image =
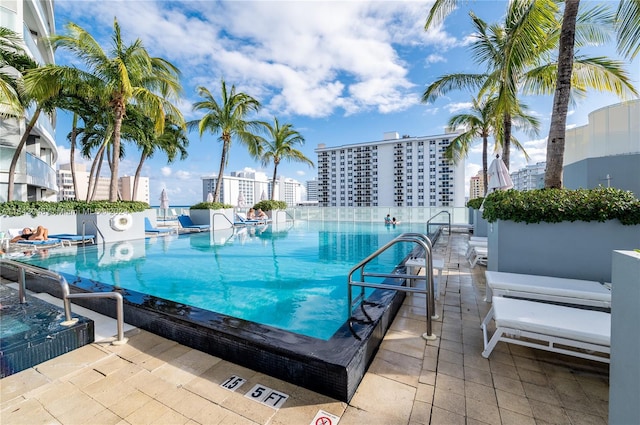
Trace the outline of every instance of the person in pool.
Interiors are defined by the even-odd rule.
[[[391,218],[390,214],[387,214],[387,215],[384,220],[384,221],[386,225],[391,224]]]

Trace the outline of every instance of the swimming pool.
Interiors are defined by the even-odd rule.
[[[72,291],[119,291],[125,299],[125,322],[232,362],[346,402],[353,396],[369,364],[405,297],[403,292],[380,290],[369,292],[366,310],[356,309],[347,321],[347,275],[351,268],[398,234],[423,230],[425,225],[387,227],[378,223],[297,222],[284,228],[268,226],[151,239],[121,243],[50,250],[46,258],[35,256],[21,260],[62,273],[67,277]],[[396,267],[416,245],[405,243],[395,245],[368,267],[366,271],[403,272],[402,267]],[[77,304],[113,317],[115,309],[112,299],[74,299]],[[37,292],[46,292],[59,297],[59,285],[38,276],[28,276],[27,287]],[[178,293],[186,294],[185,299],[178,301],[167,298]],[[404,279],[387,279],[385,283],[401,285]]]
[[[297,222],[281,231],[273,231],[272,226],[254,226],[236,229],[166,237],[87,247],[76,256],[73,250],[51,250],[47,259],[34,256],[25,261],[63,274],[70,283],[79,277],[148,295],[317,338],[328,340],[348,318],[346,277],[353,266],[400,233],[410,231],[410,226],[386,226],[379,224]],[[407,256],[413,246],[402,244],[383,254],[370,265],[369,271],[390,271]]]

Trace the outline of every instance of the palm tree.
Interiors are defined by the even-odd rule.
[[[496,97],[491,98],[475,99],[470,112],[455,115],[450,118],[448,126],[452,128],[458,128],[462,127],[464,131],[454,138],[445,151],[445,157],[456,163],[467,156],[472,143],[478,138],[482,139],[483,148],[482,157],[482,165],[484,184],[484,192],[487,193],[488,179],[487,175],[488,167],[488,138],[493,134],[496,140],[495,149],[501,146],[500,137],[502,133],[500,129],[501,122],[499,116],[495,112]],[[514,127],[521,129],[532,134],[537,133],[540,123],[535,117],[528,115],[526,105],[519,105],[519,112],[513,116]],[[528,160],[528,156],[515,137],[511,140],[524,154]]]
[[[259,147],[259,153],[263,165],[266,166],[271,162],[274,164],[271,195],[270,199],[274,201],[278,166],[282,160],[302,162],[314,167],[313,161],[307,158],[303,153],[296,149],[296,145],[300,145],[304,144],[304,138],[298,131],[294,130],[292,124],[280,124],[277,118],[274,117],[274,124],[263,123],[269,134],[270,140],[261,139]]]
[[[24,91],[22,79],[22,75],[26,70],[35,68],[37,65],[24,51],[22,39],[18,34],[4,27],[0,27],[0,116],[17,116],[22,114],[25,108]]]
[[[181,90],[178,69],[165,59],[150,56],[139,38],[128,46],[123,43],[119,23],[115,19],[110,49],[108,54],[87,31],[74,23],[66,24],[67,34],[54,36],[50,38],[54,49],[62,48],[70,51],[85,63],[86,71],[75,68],[50,66],[43,68],[38,77],[43,84],[32,84],[31,88],[42,98],[55,95],[63,86],[62,75],[73,74],[75,80],[90,82],[94,90],[102,92],[102,98],[108,102],[113,123],[112,155],[109,159],[111,166],[111,179],[109,201],[116,201],[122,124],[128,104],[132,103],[141,107],[154,123],[154,130],[160,134],[164,128],[165,114],[169,113],[182,120],[181,112],[168,100],[177,97]]]
[[[225,166],[227,162],[232,139],[235,138],[247,147],[252,157],[257,157],[259,138],[253,133],[264,125],[258,121],[247,120],[247,116],[252,112],[257,112],[260,107],[260,103],[252,97],[244,93],[237,93],[234,84],[229,91],[223,78],[221,84],[221,98],[219,103],[207,88],[200,86],[197,91],[204,100],[197,102],[193,105],[193,111],[206,111],[204,116],[199,120],[195,120],[188,123],[188,129],[198,129],[200,137],[207,131],[216,134],[220,134],[219,139],[223,144],[218,177],[213,196],[215,202],[219,202],[221,185]]]
[[[545,187],[562,187],[562,169],[564,150],[567,106],[570,99],[569,93],[576,80],[573,75],[575,67],[573,63],[574,57],[570,54],[573,50],[576,41],[575,37],[578,20],[577,13],[579,6],[579,0],[567,0],[563,18],[561,27],[556,80],[556,89],[558,93],[554,94],[554,100],[550,130],[547,142],[547,169],[545,175]],[[618,51],[628,58],[634,58],[640,51],[640,2],[636,0],[620,0],[616,12],[615,27],[617,34]],[[430,10],[425,26],[425,30],[434,25],[440,24],[444,19],[458,5],[458,0],[436,0]],[[635,90],[626,80],[625,87],[635,94]],[[599,78],[601,85],[607,85],[607,82]]]
[[[495,112],[502,117],[501,136],[504,162],[509,168],[512,127],[512,117],[518,110],[518,93],[526,76],[527,69],[534,65],[548,46],[547,34],[554,21],[555,2],[548,0],[541,0],[533,2],[526,0],[512,0],[509,5],[503,25],[489,25],[472,13],[470,15],[476,31],[476,40],[470,48],[477,63],[486,67],[486,72],[473,74],[450,74],[443,76],[428,86],[423,95],[422,101],[426,103],[453,89],[469,88],[479,90],[479,96],[489,93],[495,93]]]

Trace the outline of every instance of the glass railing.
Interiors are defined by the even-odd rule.
[[[26,157],[26,166],[27,182],[28,184],[57,191],[56,174],[54,169],[48,164],[37,157],[27,152]]]
[[[451,220],[452,224],[468,224],[468,209],[463,207],[367,207],[291,207],[287,209],[288,214],[296,220],[331,221],[374,222],[383,222],[388,213],[398,221],[406,223],[426,223],[429,219],[442,211],[448,211],[451,215]]]

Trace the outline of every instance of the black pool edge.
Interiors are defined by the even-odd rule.
[[[139,303],[140,294],[123,291],[125,321],[129,324],[187,346],[345,402],[352,398],[387,330],[401,306],[406,294],[402,292],[377,290],[371,297],[378,304],[367,308],[367,314],[372,319],[371,323],[356,323],[351,327],[347,324],[343,325],[330,340],[325,341],[199,309],[174,303],[146,295],[143,301]],[[27,274],[25,287],[34,292],[44,292],[61,299],[62,294],[58,283],[44,277]],[[73,299],[73,303],[115,319],[116,305],[112,299],[101,298]],[[94,282],[69,282],[70,293],[87,292],[86,288],[78,287],[90,284],[93,292],[112,291],[112,287]],[[1,273],[3,277],[17,281],[17,272],[3,266]]]

